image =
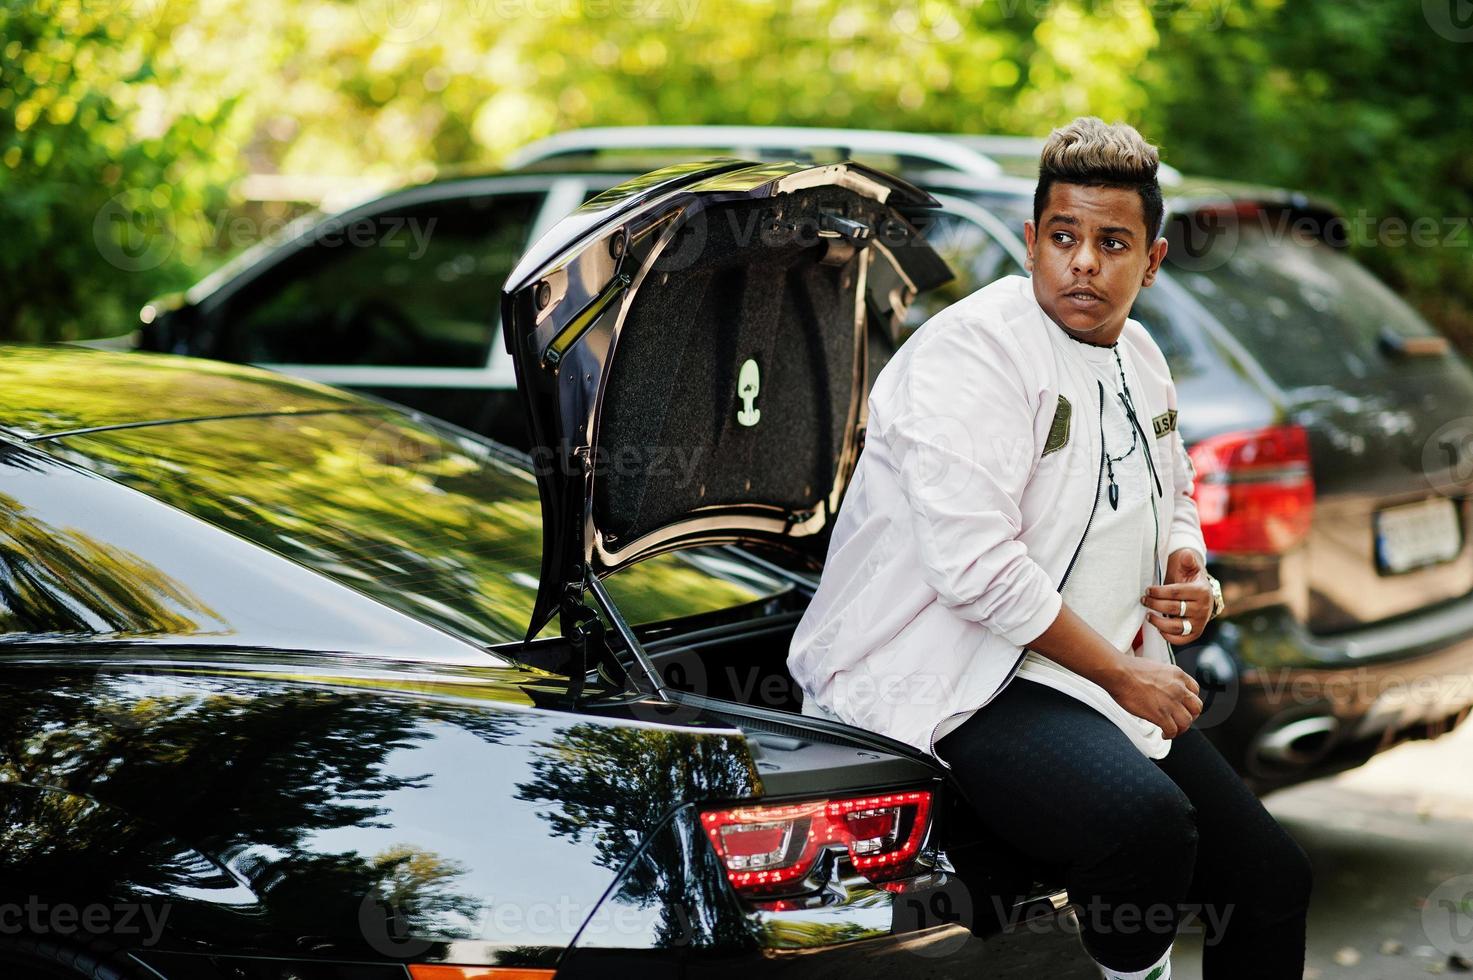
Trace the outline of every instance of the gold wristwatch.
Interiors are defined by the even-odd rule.
[[[1211,591],[1212,599],[1212,611],[1211,618],[1214,619],[1221,615],[1225,609],[1225,602],[1220,583],[1218,580],[1209,573],[1207,576]]]

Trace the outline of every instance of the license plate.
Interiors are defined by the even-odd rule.
[[[1411,504],[1386,508],[1374,513],[1376,556],[1379,568],[1384,572],[1394,574],[1451,560],[1460,553],[1462,545],[1458,515],[1453,501],[1445,497],[1437,497]]]

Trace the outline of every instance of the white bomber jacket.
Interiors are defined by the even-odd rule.
[[[821,582],[793,637],[787,663],[805,698],[805,713],[826,714],[932,753],[935,727],[951,714],[984,705],[1013,678],[1026,646],[1050,625],[1061,607],[1060,591],[1097,506],[1109,506],[1100,490],[1102,392],[1096,379],[1077,363],[1059,356],[1049,331],[1060,331],[1035,300],[1031,279],[1010,275],[943,309],[921,326],[877,377],[869,398],[866,443],[835,523]],[[1128,319],[1120,336],[1129,383],[1158,482],[1157,563],[1163,575],[1168,555],[1185,546],[1206,555],[1193,493],[1193,469],[1176,425],[1176,391],[1164,355],[1139,322]],[[1176,659],[1159,631],[1147,621],[1141,655],[1164,662]]]

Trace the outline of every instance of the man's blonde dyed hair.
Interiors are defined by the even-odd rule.
[[[1098,117],[1084,116],[1053,130],[1047,139],[1040,156],[1039,178],[1034,201],[1034,221],[1038,223],[1047,204],[1050,189],[1054,183],[1070,183],[1084,186],[1134,188],[1140,193],[1148,239],[1154,239],[1160,232],[1164,209],[1158,178],[1160,160],[1157,148],[1145,140],[1135,128],[1125,123],[1107,124]]]

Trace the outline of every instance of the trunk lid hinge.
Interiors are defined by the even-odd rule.
[[[569,584],[560,607],[562,630],[572,649],[573,657],[567,696],[573,706],[592,704],[596,696],[584,694],[587,672],[602,668],[611,681],[624,684],[623,694],[632,693],[670,702],[662,677],[598,577],[589,574],[583,584]],[[620,657],[610,640],[608,627],[601,616],[586,602],[585,591],[591,592],[619,638],[627,657]]]

